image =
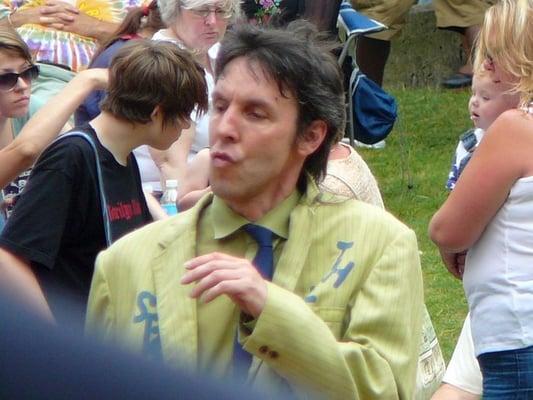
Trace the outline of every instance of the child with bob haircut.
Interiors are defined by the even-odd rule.
[[[108,93],[102,104],[102,113],[87,124],[75,128],[74,133],[58,140],[45,150],[35,165],[27,185],[0,238],[0,276],[9,283],[10,277],[18,281],[20,298],[33,299],[31,306],[45,316],[60,321],[65,303],[82,324],[96,256],[98,252],[125,234],[151,221],[142,191],[138,169],[132,150],[140,145],[147,144],[157,149],[166,149],[180,136],[181,130],[189,127],[189,116],[194,108],[205,112],[207,108],[206,84],[201,68],[188,53],[172,44],[138,40],[124,46],[114,58],[109,73]]]

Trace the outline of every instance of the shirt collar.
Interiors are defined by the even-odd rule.
[[[289,196],[260,219],[253,223],[268,228],[278,236],[287,239],[288,235],[290,216],[292,211],[298,202],[301,196],[298,190],[294,190]],[[213,228],[215,239],[222,239],[234,233],[246,224],[251,223],[247,219],[233,211],[223,200],[215,195],[212,204]]]

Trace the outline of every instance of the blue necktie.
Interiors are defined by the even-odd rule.
[[[270,281],[273,275],[273,249],[272,245],[273,237],[273,233],[268,229],[258,225],[248,224],[242,228],[258,243],[258,250],[252,262],[264,278]]]
[[[273,274],[273,246],[272,248],[273,233],[268,229],[258,225],[248,224],[242,228],[258,243],[258,250],[252,262],[253,264],[265,279],[271,281]],[[251,363],[252,355],[243,349],[239,342],[236,333],[234,342],[233,361],[234,369],[238,370],[238,374],[245,375]]]

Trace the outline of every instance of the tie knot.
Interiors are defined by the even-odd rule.
[[[272,247],[273,232],[266,228],[258,225],[252,224],[248,224],[244,226],[244,230],[257,242],[260,247]]]

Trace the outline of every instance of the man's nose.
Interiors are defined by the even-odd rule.
[[[231,106],[222,113],[218,114],[213,114],[210,121],[210,138],[211,144],[219,140],[227,141],[231,141],[233,142],[237,140],[239,135],[238,130],[238,115],[236,111]]]

